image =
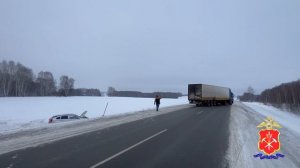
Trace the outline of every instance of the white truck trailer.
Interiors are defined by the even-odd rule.
[[[191,104],[196,104],[196,106],[205,105],[209,106],[222,105],[232,105],[233,103],[233,98],[234,96],[230,89],[231,88],[217,86],[202,84],[189,84],[188,87],[188,99]]]

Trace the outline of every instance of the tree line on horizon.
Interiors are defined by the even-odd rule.
[[[11,97],[16,96],[14,97],[25,96],[101,96],[100,90],[96,89],[74,89],[74,85],[75,81],[74,79],[66,75],[62,75],[59,79],[59,83],[58,87],[52,73],[47,71],[43,71],[39,72],[36,76],[31,69],[25,66],[20,63],[16,63],[13,61],[9,61],[3,60],[0,64],[0,97]]]
[[[258,95],[254,94],[254,90],[252,87],[248,87],[248,89],[243,95],[238,97],[241,101],[254,101],[258,102],[267,103],[277,106],[285,105],[289,107],[287,108],[294,109],[300,109],[300,78],[299,80],[286,83],[283,83],[279,85],[269,89],[266,89],[259,94]]]
[[[118,91],[113,87],[108,87],[107,94],[107,96],[112,97],[134,97],[149,98],[153,98],[157,95],[161,97],[162,98],[177,98],[182,96],[182,93],[178,92],[157,92],[147,93],[136,91]]]

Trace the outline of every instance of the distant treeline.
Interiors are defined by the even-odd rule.
[[[300,80],[296,80],[298,81],[288,82],[290,83],[284,83],[278,86],[274,87],[273,88],[264,90],[261,94],[257,95],[253,94],[255,93],[249,90],[243,94],[244,95],[237,97],[242,101],[255,101],[265,103],[269,103],[275,105],[280,105],[284,104],[288,106],[289,107],[295,107],[299,108],[300,106]]]
[[[79,88],[77,89],[71,89],[69,95],[70,96],[101,96],[101,93],[99,89],[89,89],[83,88]],[[58,94],[61,95],[63,94]]]
[[[32,69],[25,66],[20,63],[16,63],[13,61],[7,61],[3,60],[5,61],[0,62],[0,97],[15,96],[101,96],[100,90],[96,89],[74,89],[75,80],[65,75],[61,76],[59,80],[60,80],[58,87],[54,78],[51,72],[46,71],[42,71],[37,74],[37,76],[33,74]]]
[[[157,95],[158,95],[163,98],[177,98],[182,96],[182,93],[176,92],[178,93],[168,92],[159,92],[145,93],[137,91],[118,91],[113,88],[114,87],[109,87],[107,93],[108,96],[114,97],[134,97],[149,98],[153,98]]]

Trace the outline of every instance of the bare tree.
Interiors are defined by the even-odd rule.
[[[273,88],[264,90],[259,97],[260,97],[260,101],[264,102],[265,103],[269,103],[279,107],[283,105],[284,103],[285,108],[295,109],[290,111],[300,111],[300,80],[297,80],[297,81],[286,83],[284,83],[278,86],[274,87]]]
[[[116,92],[115,88],[110,86],[109,88],[108,86],[107,95],[108,96],[114,96],[115,92]]]
[[[68,78],[70,77],[64,75],[60,77],[60,88],[63,93],[64,96],[68,96],[71,89],[73,89],[75,80],[72,78]]]
[[[247,92],[254,95],[255,92],[252,86],[250,86],[247,88]]]
[[[10,86],[9,83],[10,77],[8,71],[8,65],[7,60],[6,62],[5,60],[0,63],[0,83],[1,81],[0,88],[1,93],[0,95],[3,96],[8,96],[10,88],[8,87]]]
[[[30,85],[33,80],[33,74],[32,70],[26,67],[19,63],[16,66],[16,71],[14,75],[13,74],[15,81],[14,80],[15,86],[14,85],[15,90],[15,96],[25,96],[29,95],[29,89]]]
[[[254,94],[255,93],[254,89],[250,86],[249,86],[242,96],[238,96],[238,98],[242,101],[251,101],[251,102],[253,101],[257,101],[259,98],[259,96]]]
[[[16,65],[14,61],[2,61],[0,64],[0,95],[3,96],[27,96],[29,93],[29,88],[31,83],[33,79],[33,75],[32,70],[26,67],[19,63],[17,64]]]
[[[37,89],[38,95],[42,96],[46,96],[53,95],[53,94],[56,90],[56,88],[54,78],[51,72],[46,71],[42,71],[38,73],[38,78],[37,76],[36,83],[38,84],[38,88]]]

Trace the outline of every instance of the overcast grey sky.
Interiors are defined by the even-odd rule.
[[[113,86],[118,90],[163,91],[178,91],[186,93],[188,83],[204,83],[231,87],[234,92],[238,94],[245,90],[250,84],[258,92],[265,88],[272,87],[281,83],[300,79],[300,0],[228,0],[224,1],[208,0],[68,0],[0,0],[0,60],[14,60],[32,68],[35,74],[41,71],[51,71],[57,80],[63,74],[71,76],[76,80],[75,87],[98,88],[102,91],[106,91],[108,86]]]

